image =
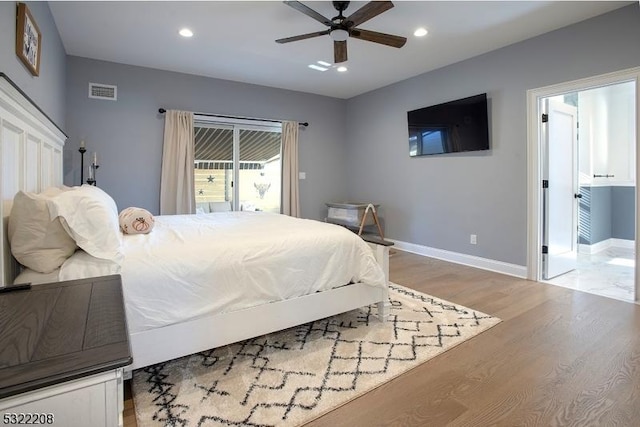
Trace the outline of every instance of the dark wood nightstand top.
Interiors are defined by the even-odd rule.
[[[372,234],[363,234],[359,236],[365,241],[369,243],[372,243],[384,246],[393,246],[394,242],[382,239],[380,236]]]
[[[115,369],[130,364],[132,360],[128,337],[120,275],[108,276],[38,285],[33,285],[31,289],[0,294],[0,398]]]

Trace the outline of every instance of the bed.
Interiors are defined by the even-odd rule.
[[[61,206],[51,207],[51,216],[65,218],[68,230],[79,247],[58,269],[47,273],[21,272],[20,279],[35,283],[111,274],[121,274],[134,363],[127,369],[131,370],[315,320],[376,303],[380,318],[386,317],[389,305],[387,291],[388,247],[368,243],[342,227],[317,221],[292,218],[283,215],[254,212],[226,212],[197,215],[155,217],[156,225],[149,234],[120,236],[117,245],[112,235],[115,203],[100,188],[85,186],[70,189],[55,199],[69,198]],[[15,195],[21,192],[37,193],[62,184],[62,149],[65,137],[40,111],[23,107],[11,109],[6,105],[24,103],[19,92],[9,90],[0,91],[2,182],[2,275],[5,283],[10,283],[21,269],[11,255],[7,237],[7,222]],[[76,231],[89,224],[100,229],[97,235],[88,235]],[[94,215],[97,205],[104,205],[108,219]],[[96,196],[86,208],[80,203],[87,194]]]
[[[14,282],[44,283],[53,280],[68,280],[113,274],[121,274],[134,361],[133,369],[285,328],[373,303],[380,303],[379,310],[384,316],[386,296],[386,276],[370,247],[356,235],[340,226],[265,212],[226,212],[197,215],[155,216],[155,226],[149,234],[122,235],[121,255],[110,260],[93,257],[83,250],[78,250],[52,273],[37,273],[27,269]],[[101,191],[84,185],[81,191],[94,193]]]

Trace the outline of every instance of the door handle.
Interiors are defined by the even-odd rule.
[[[574,194],[574,198],[581,199],[583,197],[582,194]]]

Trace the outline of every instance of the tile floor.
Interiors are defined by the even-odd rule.
[[[635,261],[634,249],[611,247],[594,254],[578,254],[578,268],[572,271],[544,282],[626,301],[634,302],[634,283]]]

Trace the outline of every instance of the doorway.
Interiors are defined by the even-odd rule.
[[[529,195],[528,278],[628,301],[636,301],[639,294],[635,268],[638,255],[636,202],[638,193],[636,185],[638,173],[636,169],[638,138],[638,84],[640,69],[634,69],[528,91],[529,167]]]

